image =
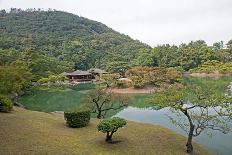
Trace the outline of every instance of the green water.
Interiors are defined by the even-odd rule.
[[[81,105],[83,100],[89,91],[90,91],[96,88],[94,84],[81,84],[79,85],[74,87],[66,88],[59,88],[53,87],[49,88],[45,87],[37,87],[33,88],[25,95],[19,98],[18,101],[23,104],[26,108],[31,110],[47,112],[60,111],[64,111],[67,109],[78,107]],[[129,96],[133,97],[132,98],[132,105],[137,107],[141,107],[150,106],[145,104],[147,102],[143,102],[151,95],[143,94],[134,94]],[[121,109],[116,110],[118,111],[110,111],[107,113],[107,117],[113,116],[114,115],[118,112],[122,110],[123,108]]]
[[[47,112],[60,111],[65,111],[66,109],[73,108],[80,106],[82,100],[86,95],[89,91],[95,89],[95,85],[93,84],[81,84],[79,85],[74,87],[66,88],[59,88],[53,87],[49,88],[45,87],[36,87],[29,90],[27,94],[19,98],[18,101],[23,104],[26,108],[31,110]]]
[[[19,98],[19,102],[26,106],[26,108],[32,110],[48,112],[57,111],[63,111],[67,109],[80,106],[83,99],[89,91],[95,89],[95,85],[91,83],[89,84],[81,84],[74,87],[66,88],[55,88],[37,87],[33,88],[28,92],[31,92]],[[191,84],[193,83],[204,87],[205,86],[212,86],[216,92],[222,94],[225,92],[226,88],[232,80],[232,77],[212,78],[189,78],[186,77],[182,78],[181,83],[185,85]],[[126,94],[132,97],[132,105],[130,106],[142,108],[150,106],[147,101],[152,95],[148,94]],[[119,111],[110,111],[107,116],[109,117],[117,113]]]
[[[172,111],[168,108],[166,108],[158,110],[154,110],[154,108],[144,108],[132,107],[133,106],[126,108],[116,114],[117,117],[121,117],[130,120],[138,122],[148,123],[157,125],[157,124],[165,127],[185,136],[188,135],[179,127],[174,125],[170,120],[168,116],[171,116],[172,118],[181,119],[175,115],[174,115]],[[206,130],[197,137],[193,140],[200,144],[214,154],[219,155],[230,155],[232,151],[232,134],[231,130],[228,134],[224,134],[221,132],[213,130]],[[214,89],[216,93],[220,94],[224,94],[226,91],[228,85],[232,82],[232,78],[230,77],[225,77],[221,78],[183,78],[182,81],[183,85],[196,84],[203,87],[208,88],[210,87]],[[232,122],[227,122],[231,129],[232,129]],[[184,116],[180,118],[184,121],[185,117],[186,116]],[[212,137],[208,136],[207,133],[211,133]]]
[[[82,100],[86,95],[89,91],[95,89],[95,85],[91,84],[84,84],[75,87],[62,89],[58,88],[45,88],[39,87],[31,89],[31,92],[19,98],[19,101],[29,109],[39,111],[49,112],[56,111],[63,111],[67,109],[80,106],[82,104]],[[165,114],[172,114],[172,112],[167,109],[155,110],[151,109],[148,100],[153,95],[147,94],[129,94],[132,98],[132,104],[127,108],[123,109],[123,108],[116,111],[109,111],[107,114],[107,118],[115,115],[126,119],[135,121],[161,125],[181,134],[185,135],[185,133],[179,128],[173,125]],[[231,148],[232,140],[232,133],[225,135],[221,133],[215,131],[212,138],[209,138],[206,134],[202,134],[194,140],[210,150],[216,154],[225,155],[229,155],[232,151],[232,146]],[[203,87],[212,87],[216,93],[221,94],[225,93],[228,85],[232,82],[232,77],[210,78],[194,78],[184,77],[181,81],[182,85],[196,84]]]

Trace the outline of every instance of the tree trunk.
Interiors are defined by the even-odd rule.
[[[97,115],[97,118],[100,119],[102,118],[102,115],[100,110]]]
[[[106,137],[106,142],[108,142],[108,143],[112,142],[112,137],[113,133],[111,131],[111,135],[108,131]]]
[[[191,118],[190,115],[189,115],[187,110],[183,110],[185,111],[181,111],[187,116],[189,122],[190,128],[188,136],[188,139],[186,144],[187,150],[186,149],[187,153],[192,154],[193,152],[192,140],[193,136],[194,128],[195,128]]]
[[[193,135],[194,127],[191,123],[190,126],[190,130],[188,136],[187,144],[186,145],[187,149],[187,153],[192,154],[193,152],[192,139]]]

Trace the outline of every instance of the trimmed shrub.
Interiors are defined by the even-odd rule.
[[[90,121],[90,117],[91,113],[89,109],[85,108],[81,108],[77,109],[71,110],[64,112],[64,117],[68,126],[74,128],[78,128],[85,127],[89,122]]]
[[[104,133],[106,133],[106,142],[112,142],[112,137],[115,132],[117,132],[118,129],[126,125],[126,120],[122,118],[116,117],[112,117],[114,118],[111,118],[103,120],[97,125],[98,131],[100,131]]]
[[[13,108],[13,104],[11,100],[7,97],[2,95],[0,95],[0,112],[10,112]]]

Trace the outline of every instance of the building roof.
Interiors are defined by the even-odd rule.
[[[91,75],[91,73],[87,71],[77,70],[71,73],[66,73],[66,75]]]
[[[99,69],[95,68],[92,68],[88,70],[89,72],[97,74],[106,74],[109,73],[104,70]]]
[[[128,78],[121,78],[117,79],[120,81],[124,81],[131,82],[132,80]]]
[[[68,74],[66,72],[62,72],[64,73],[59,74],[64,76]]]

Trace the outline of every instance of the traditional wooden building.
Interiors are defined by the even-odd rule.
[[[92,79],[92,74],[89,72],[88,71],[76,70],[76,71],[69,73],[63,73],[61,74],[65,76],[71,81],[79,81],[77,82],[84,81],[91,81]]]

